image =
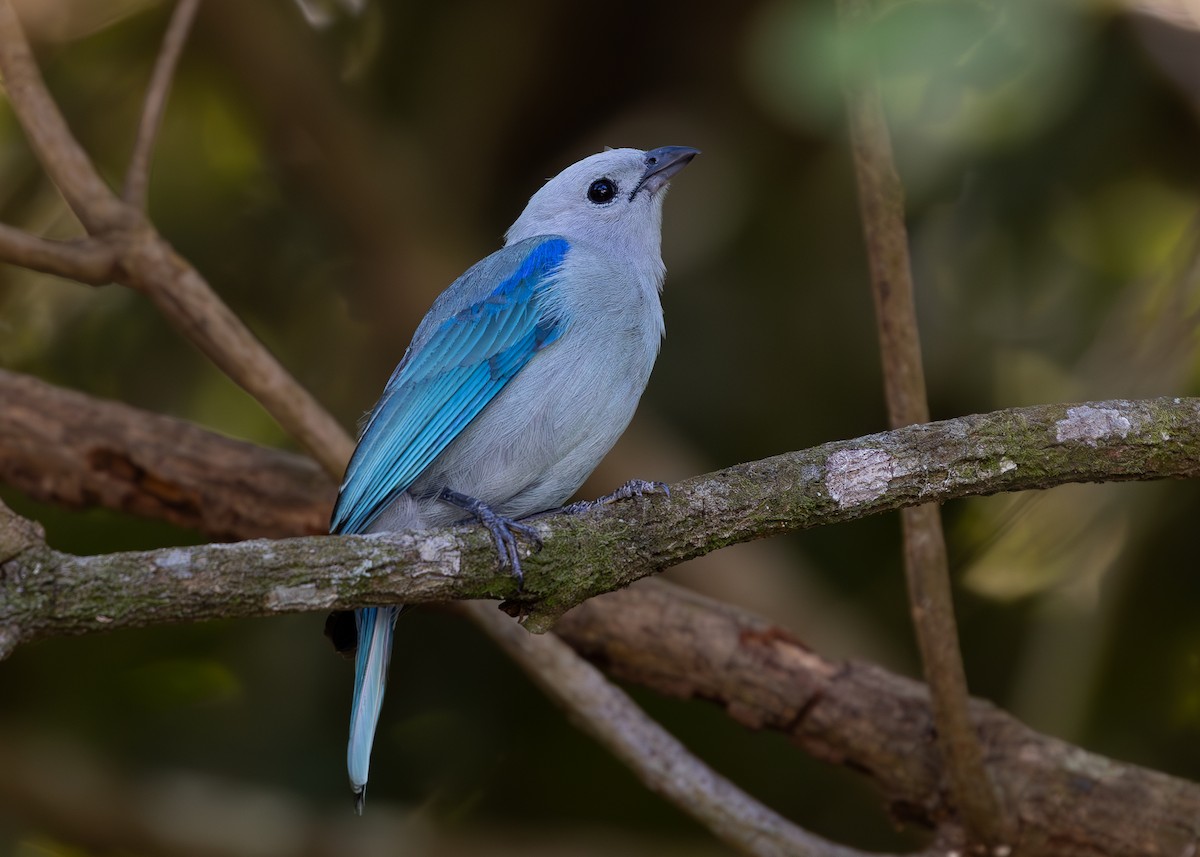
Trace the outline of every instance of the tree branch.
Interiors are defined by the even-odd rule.
[[[99,234],[130,225],[132,210],[121,204],[105,183],[80,145],[73,137],[57,105],[48,92],[18,18],[10,0],[0,0],[0,70],[10,102],[38,158],[72,210],[91,234]]]
[[[851,143],[876,316],[889,421],[892,428],[928,422],[929,417],[905,221],[903,188],[896,172],[886,118],[874,69],[868,66],[859,77],[845,83]],[[925,677],[932,695],[939,746],[944,754],[955,801],[974,839],[994,847],[1011,837],[988,777],[983,752],[968,712],[969,696],[954,613],[947,554],[939,507],[931,504],[904,509],[901,515],[905,569],[911,610]],[[839,0],[839,13],[844,26],[861,28],[871,19],[871,0]]]
[[[117,625],[178,620],[181,616],[172,605],[154,601],[157,586],[162,591],[172,590],[175,595],[192,595],[184,598],[182,615],[197,618],[206,615],[206,598],[227,598],[232,606],[244,595],[251,602],[236,609],[251,611],[244,613],[222,610],[220,615],[245,615],[282,610],[314,609],[325,602],[328,593],[318,588],[324,584],[323,569],[327,548],[350,551],[333,562],[352,562],[353,551],[366,549],[361,545],[340,545],[340,538],[260,544],[260,556],[265,557],[277,548],[294,552],[293,560],[308,564],[311,574],[295,567],[281,571],[284,583],[271,589],[262,603],[238,589],[248,580],[247,569],[227,561],[242,546],[205,548],[213,553],[193,557],[187,548],[136,556],[134,565],[123,564],[133,555],[117,555],[89,560],[63,555],[41,554],[51,560],[62,559],[65,567],[81,575],[81,600],[68,608],[77,614],[57,628],[52,623],[34,631],[34,635],[74,631],[88,631]],[[698,489],[684,499],[684,506],[655,502],[653,510],[677,518],[699,510],[701,518],[710,513],[718,520],[700,522],[713,527],[692,532],[683,531],[684,540],[678,547],[680,551],[693,551],[693,555],[726,543],[767,533],[783,531],[790,526],[810,526],[788,519],[781,525],[774,519],[776,499],[768,494],[755,501],[747,495],[741,482],[773,475],[796,483],[785,487],[789,492],[805,481],[804,470],[817,471],[812,483],[793,495],[788,502],[806,502],[818,509],[816,518],[825,512],[823,505],[831,501],[841,510],[852,508],[860,511],[883,494],[875,493],[882,481],[885,492],[913,471],[899,472],[916,463],[895,458],[889,449],[867,445],[861,448],[848,447],[836,449],[822,461],[810,461],[806,464],[771,460],[750,465],[751,471],[717,473],[708,484],[696,479],[683,485]],[[146,291],[169,314],[193,338],[202,343],[210,355],[272,410],[297,389],[291,378],[287,376],[236,319],[223,317],[220,311],[228,312],[213,295],[199,275],[174,255],[164,241],[135,219],[130,219],[138,227],[113,236],[114,244],[122,252],[121,265],[122,281]],[[56,615],[59,605],[52,603],[57,599],[75,597],[75,590],[46,587],[36,577],[43,572],[49,577],[54,565],[40,566],[31,556],[49,550],[35,540],[12,536],[26,526],[20,520],[5,516],[5,522],[0,525],[0,545],[16,546],[11,557],[0,556],[0,603],[4,611],[17,602],[8,600],[8,595],[31,596],[17,608],[27,611],[19,616],[11,611],[0,618],[0,655],[26,636],[27,626],[20,621],[31,615]],[[1058,421],[1056,440],[1068,442],[1106,444],[1114,435],[1129,436],[1128,428],[1140,418],[1136,412],[1131,420],[1124,408],[1146,405],[1152,408],[1149,418],[1173,427],[1173,420],[1186,421],[1195,416],[1194,402],[1190,414],[1160,414],[1156,408],[1159,403],[1122,403],[1105,403],[1099,408],[1078,408],[1074,414],[1068,411]],[[349,439],[335,426],[326,436],[326,442],[321,441],[312,418],[323,414],[318,407],[314,410],[294,412],[282,423],[316,449],[329,472],[340,472],[339,450],[348,453]],[[436,544],[438,551],[448,545],[461,544],[464,576],[479,564],[491,561],[490,548],[479,534],[432,533],[413,540],[403,534],[393,539],[379,540],[408,547],[410,556],[412,547],[430,549]],[[115,572],[118,585],[122,571],[131,570],[133,584],[149,581],[149,590],[110,603],[129,610],[118,619],[105,613],[96,613],[92,608],[103,606],[99,600],[89,601],[102,591],[106,598],[113,596],[113,581],[96,581],[95,567],[87,568],[89,562]],[[566,544],[570,542],[572,526],[582,532],[583,545],[591,545],[591,560],[611,562],[610,556],[620,560],[626,543],[587,542],[587,519],[581,522],[558,521],[544,525]],[[995,457],[980,451],[969,466],[987,471],[983,477],[990,477],[993,465],[1001,475],[1015,468],[1037,468],[1041,460],[1026,461],[1022,455],[1014,453],[1015,458]],[[552,602],[553,589],[548,588],[542,602],[536,602],[539,593],[531,593],[515,606],[533,610],[533,622],[547,622],[575,595],[563,594],[559,605]],[[620,508],[591,516],[607,528],[615,521],[618,526],[608,538],[628,539],[629,533],[619,527],[627,523],[616,519],[616,514],[634,509],[638,514],[646,513],[646,504],[623,504]],[[1194,433],[1187,435],[1188,457],[1167,462],[1167,470],[1174,466],[1175,471],[1159,475],[1182,475],[1196,473],[1195,438]],[[652,571],[671,551],[659,556],[652,545],[644,545],[639,558],[636,543],[631,542],[633,553],[624,559],[642,560]],[[359,593],[334,591],[334,599],[345,596],[347,605],[360,596],[376,604],[388,599],[387,594],[364,596]],[[1145,474],[1121,470],[1114,475],[1090,475],[1081,478],[1148,478]],[[918,484],[907,488],[924,500],[933,499],[936,492]],[[238,360],[262,358],[248,374],[239,374]],[[758,528],[753,534],[727,516],[741,514]],[[386,575],[403,557],[384,557],[380,573]],[[220,327],[220,335],[206,339],[206,326],[211,322]],[[593,588],[607,586],[596,566],[597,577],[587,584]],[[7,0],[0,0],[0,18],[6,11],[15,25]],[[11,85],[14,78],[4,66],[5,60],[0,56],[0,68]],[[392,588],[390,596],[419,601],[416,595],[398,595],[399,590]],[[287,585],[287,573],[300,574],[295,586]],[[41,85],[30,56],[25,56],[34,74],[34,85]],[[1009,487],[996,487],[988,483],[979,490],[1013,490]],[[218,581],[219,591],[205,590],[205,585],[213,581]],[[958,480],[958,474],[947,472],[943,477],[946,482]],[[531,566],[555,560],[554,556],[532,561]],[[475,585],[455,579],[449,586],[464,585],[468,588]],[[14,34],[0,27],[0,41],[9,41],[3,36]],[[170,287],[179,293],[165,296],[160,290]],[[1062,474],[1052,474],[1044,484],[1052,484]],[[147,558],[150,566],[136,565],[136,561]],[[1115,453],[1118,460],[1128,453],[1118,449]],[[786,515],[794,517],[800,512],[791,509]],[[24,43],[18,26],[15,37]],[[371,567],[367,567],[365,577],[372,577]],[[658,533],[659,538],[666,538],[665,530]],[[58,115],[62,132],[67,130]],[[700,538],[700,545],[687,540]],[[1153,445],[1150,440],[1143,440],[1145,446]],[[822,498],[822,484],[827,495]],[[481,572],[480,581],[487,579]],[[334,571],[334,577],[344,572]],[[201,573],[195,580],[197,568]],[[478,583],[485,588],[490,584]]]
[[[184,47],[199,4],[199,0],[178,0],[166,32],[147,91],[137,136],[126,177],[123,192],[125,202],[140,210],[145,210],[153,150],[177,64]]]
[[[327,533],[330,509],[337,489],[311,459],[227,438],[187,422],[55,387],[29,376],[0,370],[0,398],[5,404],[0,426],[0,479],[36,499],[75,508],[99,505],[195,529],[221,540]]]
[[[40,75],[27,40],[9,0],[0,0],[0,68],[12,106],[42,164],[90,235],[108,245],[114,255],[113,280],[145,293],[165,317],[232,379],[253,396],[291,434],[309,450],[331,476],[339,478],[354,446],[350,436],[280,364],[218,297],[207,282],[148,223],[140,210],[119,199],[105,184],[67,126]],[[0,245],[0,260],[22,263],[22,256],[37,256],[40,268],[69,276],[80,261],[72,245],[22,240],[10,230]],[[94,271],[87,269],[85,282],[95,282]],[[5,251],[19,251],[10,257]]]
[[[89,238],[76,239],[71,241],[57,241],[35,236],[7,225],[0,223],[0,260],[26,268],[67,278],[91,285],[101,285],[111,282],[115,276],[116,255],[111,246],[100,240]]]
[[[176,253],[150,226],[124,237],[120,254],[122,274],[118,281],[146,294],[168,321],[225,373],[250,394],[313,455],[331,477],[340,478],[354,446],[350,436],[279,363],[194,268]]]
[[[863,852],[839,846],[803,830],[759,803],[703,763],[638,707],[628,695],[607,680],[554,634],[530,635],[486,605],[477,602],[462,605],[466,612],[525,670],[550,698],[566,710],[575,724],[628,766],[649,789],[658,793],[710,828],[717,836],[743,853],[775,857],[868,857]]]
[[[43,548],[26,550],[8,562],[0,582],[0,626],[16,627],[22,639],[205,618],[248,616],[399,602],[414,603],[462,598],[509,597],[508,611],[524,615],[531,630],[546,631],[561,614],[579,602],[728,544],[858,518],[907,506],[971,495],[1047,487],[1068,482],[1191,476],[1200,471],[1200,399],[1160,399],[1021,408],[915,426],[743,464],[673,485],[671,497],[643,497],[576,516],[548,515],[534,520],[546,542],[545,550],[527,560],[525,590],[518,594],[510,577],[496,574],[493,550],[485,534],[472,527],[374,537],[325,537],[77,557]]]
[[[781,732],[814,757],[864,773],[879,788],[896,820],[941,828],[951,811],[942,800],[947,785],[933,740],[935,728],[927,687],[867,663],[830,661],[813,652],[789,632],[743,610],[656,580],[588,601],[569,613],[555,626],[555,633],[614,676],[672,696],[713,701],[744,726]],[[1011,853],[1023,857],[1156,857],[1194,853],[1200,834],[1200,786],[1134,765],[1118,763],[1035,732],[988,702],[973,699],[971,708],[1006,815],[1015,821]]]

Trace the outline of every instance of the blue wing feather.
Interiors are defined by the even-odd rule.
[[[417,331],[410,349],[395,371],[367,423],[350,464],[334,511],[331,532],[363,532],[398,495],[411,486],[429,464],[453,441],[537,352],[559,338],[567,320],[553,315],[545,297],[570,246],[564,239],[551,235],[502,250],[468,272],[434,306]],[[479,278],[493,275],[497,263],[510,262],[506,272],[490,290]],[[461,292],[469,297],[464,307],[450,305]]]

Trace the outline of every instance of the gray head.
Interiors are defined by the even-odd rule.
[[[525,209],[506,234],[506,244],[541,235],[557,234],[571,241],[591,244],[638,259],[646,256],[659,257],[662,203],[669,180],[699,152],[695,148],[670,146],[647,151],[628,148],[613,149],[590,156],[568,167],[549,181],[531,197]]]

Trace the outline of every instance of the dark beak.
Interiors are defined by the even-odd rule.
[[[665,146],[647,152],[645,158],[646,169],[630,197],[631,201],[643,188],[652,196],[663,188],[675,174],[682,170],[700,151],[694,148],[683,146]]]

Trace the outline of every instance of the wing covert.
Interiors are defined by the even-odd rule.
[[[567,323],[547,306],[546,293],[553,283],[569,246],[567,240],[551,235],[499,251],[499,257],[518,249],[516,264],[491,290],[471,277],[497,277],[488,264],[493,257],[476,266],[447,291],[448,296],[457,288],[484,295],[456,310],[441,298],[419,327],[408,352],[398,366],[368,420],[351,461],[334,510],[331,532],[364,532],[378,516],[451,443],[538,351],[557,340]],[[438,323],[439,311],[450,316]]]

